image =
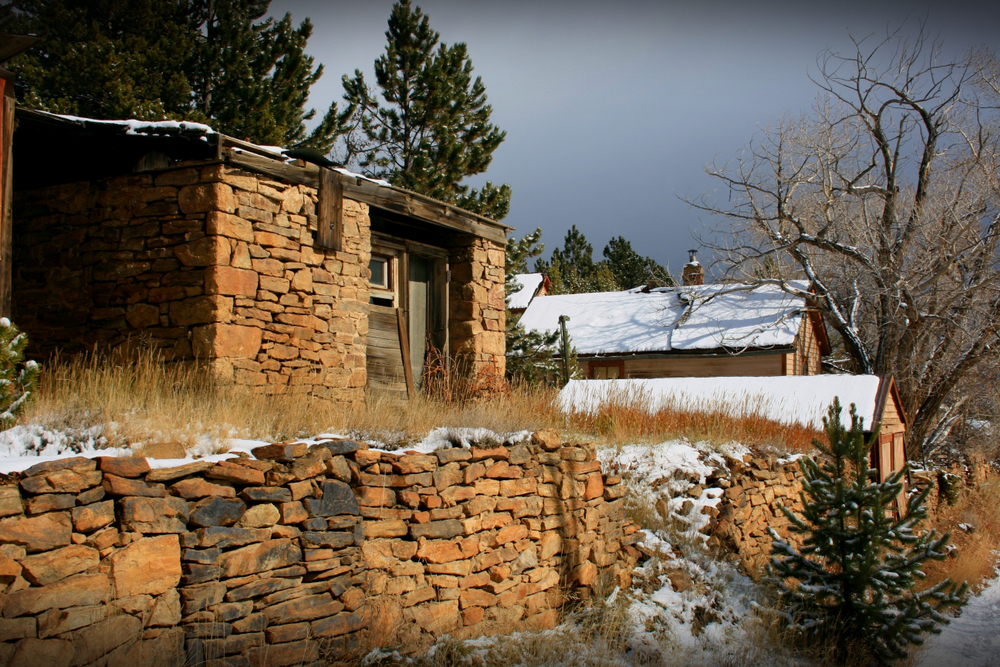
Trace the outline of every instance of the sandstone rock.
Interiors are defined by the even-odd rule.
[[[219,323],[210,323],[205,326],[195,327],[192,338],[192,351],[197,358],[204,359],[210,358],[214,359],[219,358],[251,359],[255,357],[260,349],[262,338],[262,330],[256,327]]]
[[[247,509],[244,501],[235,498],[211,497],[200,500],[190,512],[189,521],[193,525],[201,527],[216,526],[231,526],[241,519]]]
[[[71,470],[80,473],[96,470],[96,463],[93,459],[84,457],[73,457],[71,458],[59,459],[36,464],[26,469],[23,473],[24,477],[29,477],[48,474],[60,470]]]
[[[543,532],[539,541],[540,550],[539,551],[539,560],[546,560],[561,552],[563,545],[563,541],[561,535],[555,531]]]
[[[100,556],[97,550],[86,546],[78,545],[73,545],[52,551],[24,558],[21,562],[24,577],[31,583],[41,586],[45,586],[61,580],[69,576],[89,569],[98,565],[100,561]]]
[[[284,443],[279,443],[253,448],[251,452],[255,458],[265,460],[271,460],[288,463],[292,462],[296,459],[304,456],[308,453],[309,449],[307,444],[301,443],[288,444]]]
[[[178,205],[184,214],[199,213],[219,211],[226,213],[233,213],[236,205],[231,186],[221,183],[213,182],[203,184],[191,185],[181,188],[178,194]]]
[[[265,482],[264,474],[262,472],[224,461],[222,461],[207,471],[204,475],[209,478],[218,479],[241,485],[263,486]]]
[[[410,534],[413,539],[417,539],[421,537],[446,539],[465,534],[464,528],[461,522],[457,520],[451,519],[452,520],[434,521],[424,524],[410,525]]]
[[[188,505],[182,499],[173,497],[158,498],[126,497],[121,501],[121,511],[122,521],[125,527],[130,530],[147,534],[159,534],[182,533],[187,531]]]
[[[470,450],[472,455],[470,460],[474,462],[487,459],[504,460],[508,459],[509,455],[507,448],[502,446],[490,448],[479,448],[475,446]]]
[[[462,592],[459,599],[460,607],[463,609],[469,607],[490,607],[496,604],[496,596],[482,589],[470,588]]]
[[[209,211],[206,216],[206,234],[224,236],[254,244],[254,235],[251,222],[230,214],[217,211]]]
[[[560,446],[562,441],[558,433],[553,429],[546,428],[537,431],[531,435],[531,444],[538,446],[547,451],[556,451]]]
[[[155,602],[152,613],[147,623],[148,627],[173,627],[180,623],[181,619],[181,608],[179,592],[175,589],[170,589],[158,597]]]
[[[6,642],[28,638],[35,638],[37,633],[35,618],[29,617],[26,618],[0,619],[0,642]]]
[[[23,513],[20,494],[17,486],[0,487],[0,517],[19,515]]]
[[[270,540],[224,553],[220,558],[218,563],[226,577],[235,577],[244,576],[267,570],[285,567],[300,562],[302,558],[302,550],[289,539],[284,539]]]
[[[42,513],[73,508],[76,504],[76,497],[72,494],[45,494],[29,498],[25,505],[25,510],[27,514],[32,515],[42,514]]]
[[[227,323],[231,320],[232,314],[233,298],[220,295],[205,295],[177,301],[171,301],[169,308],[169,317],[173,326],[186,326],[219,323]]]
[[[328,592],[317,595],[309,595],[266,607],[262,611],[271,626],[302,621],[331,616],[343,610],[343,604],[333,599]]]
[[[440,540],[429,540],[418,546],[417,556],[422,559],[434,564],[450,562],[466,558],[459,545],[452,542]]]
[[[366,450],[367,446],[352,440],[346,439],[330,440],[318,443],[318,446],[324,447],[334,456],[349,454],[361,450]]]
[[[22,639],[16,646],[14,653],[7,667],[69,667],[73,656],[73,645],[67,641],[56,639],[29,639]]]
[[[401,520],[387,520],[385,521],[369,521],[364,523],[365,537],[370,539],[377,538],[400,537],[405,536],[409,529],[407,523]]]
[[[101,473],[94,471],[76,470],[68,468],[64,468],[33,476],[23,478],[20,483],[22,489],[28,492],[37,494],[46,493],[78,493],[101,482]]]
[[[218,294],[238,296],[256,297],[258,282],[258,274],[254,271],[235,268],[227,266],[208,266],[205,271],[205,294]]]
[[[21,565],[12,558],[0,552],[0,579],[17,577],[21,575],[22,569]]]
[[[590,586],[596,579],[598,572],[597,566],[593,563],[587,562],[576,567],[571,573],[571,579],[583,586]]]
[[[286,667],[296,665],[308,665],[318,660],[320,655],[318,642],[311,640],[304,640],[300,641],[266,646],[251,649],[247,655],[251,667]]]
[[[175,467],[156,469],[151,471],[145,478],[147,482],[166,482],[202,472],[214,466],[212,462],[201,461],[191,463]]]
[[[38,613],[51,609],[95,605],[108,602],[111,592],[111,583],[107,574],[78,574],[44,587],[30,588],[8,594],[3,610],[4,617],[9,618]]]
[[[177,586],[181,575],[179,539],[176,535],[163,535],[161,536],[141,539],[130,544],[110,557],[111,573],[115,586],[116,594],[121,597],[144,594],[151,595],[159,595]]]
[[[352,532],[304,531],[300,538],[304,547],[325,547],[337,549],[352,546],[355,542],[355,536]]]
[[[226,585],[216,582],[202,585],[184,587],[180,592],[183,601],[182,608],[182,614],[187,615],[201,611],[222,602],[226,595]],[[219,632],[223,631],[220,626]]]
[[[116,648],[126,643],[139,639],[142,632],[142,621],[128,614],[117,614],[109,617],[80,633],[74,639],[73,659],[69,665],[88,665],[100,658],[109,654]]]
[[[281,517],[281,523],[286,524],[294,524],[302,522],[308,519],[308,515],[304,507],[301,502],[296,501],[294,502],[283,503],[279,506],[279,510]]]
[[[218,526],[197,529],[197,546],[204,547],[218,546],[220,548],[226,548],[243,545],[254,542],[263,542],[270,537],[271,531],[267,529],[251,529]]]
[[[158,497],[162,497],[166,496],[166,492],[162,485],[150,485],[142,481],[105,474],[103,481],[104,490],[110,495],[123,496]]]
[[[403,474],[410,474],[424,472],[433,472],[438,468],[439,462],[437,456],[412,454],[403,456],[393,462],[392,464],[394,471]]]
[[[296,587],[301,583],[301,579],[297,578],[288,579],[272,577],[267,579],[259,579],[242,586],[234,588],[225,594],[225,600],[233,602],[253,598]]]
[[[233,627],[234,631],[241,634],[261,632],[265,630],[267,623],[266,617],[262,614],[257,613],[248,616],[233,623]]]
[[[104,490],[103,486],[97,486],[77,495],[75,501],[78,506],[87,505],[99,502],[105,497],[106,493]]]
[[[462,626],[462,618],[459,611],[459,604],[457,600],[444,602],[432,603],[412,608],[414,619],[423,630],[436,636],[456,630]]]
[[[98,457],[98,466],[101,471],[108,474],[112,474],[121,477],[133,478],[141,476],[151,471],[148,461],[143,457],[118,458],[112,457]]]
[[[396,496],[394,491],[390,488],[374,487],[361,487],[357,489],[357,498],[360,506],[369,507],[391,507],[396,504]]]
[[[114,522],[115,518],[114,507],[114,502],[109,500],[105,502],[91,504],[77,507],[72,510],[72,517],[74,529],[78,532],[83,533],[90,533]]]
[[[172,492],[185,499],[198,499],[208,497],[234,498],[236,494],[234,487],[223,485],[213,484],[203,479],[196,477],[192,477],[175,483],[170,487]]]
[[[251,506],[239,520],[237,525],[241,527],[250,528],[259,528],[273,526],[280,520],[280,514],[277,508],[274,504],[267,503]]]
[[[344,514],[357,515],[360,511],[359,503],[350,486],[342,482],[334,480],[329,480],[322,483],[322,497],[318,499],[304,499],[304,505],[311,516],[329,517]]]
[[[335,478],[345,483],[349,483],[352,477],[350,467],[346,460],[343,456],[332,456],[326,463],[327,472],[331,474]]]
[[[472,458],[472,454],[469,450],[461,448],[452,448],[448,449],[440,449],[435,451],[434,454],[441,465],[444,465],[452,462],[467,461]]]
[[[596,498],[602,497],[604,493],[604,486],[601,474],[598,472],[592,474],[588,477],[583,497],[584,500],[590,500]]]
[[[68,545],[71,541],[72,525],[69,513],[51,513],[31,518],[17,517],[0,520],[0,538],[3,542],[21,545],[30,553],[50,550]]]

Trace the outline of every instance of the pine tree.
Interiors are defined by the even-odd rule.
[[[603,250],[603,254],[616,284],[626,290],[645,285],[662,286],[672,286],[674,282],[666,270],[651,258],[641,256],[632,248],[631,243],[621,235],[610,240]]]
[[[347,106],[341,116],[341,130],[346,136],[342,150],[344,159],[369,175],[498,220],[507,215],[511,191],[508,185],[495,186],[489,181],[478,191],[460,183],[466,177],[486,172],[495,151],[507,134],[490,123],[491,110],[481,78],[472,78],[473,67],[465,43],[439,44],[440,35],[429,27],[429,18],[407,0],[394,4],[388,23],[386,52],[375,61],[375,77],[378,93],[374,95],[359,69],[353,78],[343,77]]]
[[[550,261],[536,260],[535,271],[548,274],[552,283],[551,294],[569,294],[616,291],[620,288],[606,262],[593,263],[593,247],[586,239],[584,234],[573,225],[565,235],[563,249],[555,248]]]
[[[0,430],[12,427],[17,416],[23,409],[27,401],[33,393],[41,370],[35,361],[24,361],[24,350],[28,343],[27,335],[22,333],[6,318],[0,318]]]
[[[555,348],[558,341],[558,332],[546,332],[526,331],[519,322],[520,316],[508,310],[506,316],[506,371],[508,380],[533,385],[553,380],[558,375],[558,365],[554,360]],[[544,251],[544,244],[540,242],[542,231],[540,227],[520,239],[510,238],[507,243],[505,279],[505,291],[508,304],[511,294],[524,287],[514,279],[517,274],[527,273],[527,260],[536,257]]]
[[[46,34],[45,40],[11,62],[11,68],[17,75],[15,86],[18,97],[24,106],[60,113],[80,115],[101,119],[133,118],[151,120],[190,118],[192,89],[189,74],[197,36],[195,23],[188,0],[28,0],[19,4],[13,32]]]
[[[278,21],[266,17],[271,0],[200,0],[196,5],[198,25],[204,36],[198,40],[193,77],[195,110],[207,118],[218,131],[266,145],[313,147],[324,153],[331,149],[337,134],[338,110],[336,103],[332,105],[319,125],[307,136],[304,123],[315,116],[315,110],[305,110],[310,88],[323,74],[323,65],[313,67],[314,59],[303,52],[314,29],[308,17],[296,28],[289,13]]]
[[[910,498],[904,517],[896,517],[890,510],[902,490],[903,471],[898,471],[881,483],[868,463],[869,445],[864,436],[863,423],[851,405],[851,429],[842,426],[840,402],[836,398],[824,420],[829,446],[813,441],[825,458],[820,464],[807,456],[799,461],[804,474],[801,518],[784,507],[792,532],[805,537],[799,550],[770,530],[773,540],[769,579],[777,585],[788,629],[812,646],[829,641],[839,665],[850,655],[855,661],[860,655],[875,664],[885,664],[905,656],[907,645],[922,643],[922,633],[939,632],[939,625],[949,622],[942,612],[961,605],[966,586],[957,587],[948,580],[917,593],[914,584],[924,576],[921,567],[929,560],[942,560],[949,535],[937,537],[934,531],[921,534],[915,532],[928,513],[924,504],[928,490]]]
[[[313,59],[303,52],[313,29],[308,18],[295,29],[289,15],[278,21],[265,17],[271,0],[26,0],[20,6],[15,30],[26,32],[47,32],[46,39],[10,64],[18,76],[16,92],[26,107],[103,119],[182,120],[208,122],[218,131],[261,144],[288,146],[299,144],[329,151],[338,132],[338,107],[334,103],[313,133],[306,134],[304,122],[314,117],[314,111],[305,109],[309,89],[322,74],[322,66],[313,68]]]

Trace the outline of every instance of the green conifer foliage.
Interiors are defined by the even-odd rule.
[[[35,361],[24,361],[24,350],[28,343],[27,335],[22,333],[6,318],[0,318],[0,430],[11,427],[35,389],[41,369]]]
[[[327,152],[338,133],[338,107],[333,104],[318,127],[307,135],[304,124],[316,112],[305,109],[309,90],[323,72],[304,51],[313,27],[307,19],[296,28],[289,15],[277,21],[265,17],[271,0],[27,0],[20,5],[15,31],[47,34],[44,41],[10,63],[17,74],[17,96],[26,107],[103,119],[186,120],[210,123],[217,131],[264,145],[307,145]]]
[[[506,316],[506,371],[508,380],[533,385],[554,380],[558,373],[558,364],[553,358],[559,338],[558,332],[527,332],[519,322],[520,316],[508,310]],[[544,245],[540,240],[543,231],[539,228],[519,239],[508,238],[506,257],[505,293],[508,305],[511,294],[523,287],[515,280],[514,275],[527,273],[527,261],[543,253]]]
[[[388,179],[391,183],[499,220],[509,211],[510,189],[507,185],[495,186],[489,181],[480,191],[461,184],[462,178],[486,172],[493,153],[507,135],[489,122],[493,108],[488,104],[484,85],[479,77],[472,78],[473,67],[465,43],[439,44],[440,34],[430,28],[428,17],[406,0],[394,4],[388,23],[386,51],[374,62],[377,91],[370,88],[359,69],[353,78],[343,76],[347,106],[340,117],[341,131],[345,133],[344,159],[371,176]]]
[[[674,285],[674,281],[666,270],[651,258],[641,256],[632,248],[631,243],[621,235],[610,240],[603,250],[603,255],[615,282],[620,288],[625,290],[646,285],[652,285],[657,287]]]
[[[535,267],[536,272],[547,273],[552,283],[551,294],[571,294],[614,291],[621,290],[607,262],[593,262],[593,247],[586,239],[584,234],[573,225],[564,238],[564,247],[554,249],[550,261],[536,260]]]
[[[787,628],[811,646],[828,642],[834,648],[836,665],[851,657],[855,665],[860,655],[874,664],[886,664],[906,656],[907,645],[922,643],[922,634],[940,632],[940,625],[949,622],[942,612],[961,604],[965,589],[947,580],[920,592],[915,591],[916,582],[925,576],[920,568],[929,560],[943,560],[949,535],[937,537],[934,531],[920,533],[917,529],[928,513],[924,504],[928,491],[911,497],[904,517],[896,518],[890,510],[902,489],[903,470],[880,482],[869,464],[870,445],[864,436],[862,420],[851,405],[851,429],[842,426],[840,400],[835,400],[824,420],[829,446],[813,441],[824,457],[820,463],[807,456],[799,461],[804,474],[802,501],[804,508],[801,518],[784,507],[791,531],[804,536],[802,549],[797,549],[770,530],[773,541],[769,578],[777,586]]]

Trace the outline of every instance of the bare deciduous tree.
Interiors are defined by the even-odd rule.
[[[875,45],[871,39],[853,40],[853,53],[824,52],[818,59],[820,96],[812,112],[764,131],[730,164],[707,170],[725,185],[725,200],[707,195],[694,203],[697,208],[725,216],[727,224],[712,244],[731,276],[758,283],[772,283],[811,299],[841,339],[845,371],[895,374],[910,421],[908,444],[911,455],[927,454],[945,439],[962,410],[961,381],[980,364],[997,362],[1000,301],[1000,186],[998,182],[998,99],[996,57],[980,50],[959,63],[942,60],[940,44],[929,41],[924,30],[912,41],[895,32]],[[806,278],[813,284],[811,295],[788,283],[789,278]]]

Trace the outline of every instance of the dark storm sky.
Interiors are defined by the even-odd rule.
[[[849,36],[881,35],[900,27],[911,35],[925,19],[930,33],[943,39],[945,52],[957,56],[976,44],[996,49],[1000,40],[1000,2],[787,2],[781,1],[705,2],[561,2],[427,0],[418,2],[445,43],[466,41],[476,73],[483,79],[493,110],[493,122],[508,133],[486,176],[495,183],[509,183],[513,190],[511,211],[505,222],[517,228],[518,237],[540,226],[548,249],[561,244],[566,230],[575,223],[594,246],[596,260],[610,237],[624,235],[639,250],[678,272],[694,242],[691,234],[713,222],[678,198],[695,197],[717,186],[703,171],[706,164],[729,161],[760,129],[782,116],[808,112],[818,92],[807,76],[816,72],[816,54],[825,49],[850,51]],[[384,49],[386,23],[393,0],[273,0],[272,14],[291,12],[296,20],[309,16],[316,27],[307,51],[326,67],[322,80],[314,86],[310,101],[320,116],[332,100],[342,97],[341,76],[360,67],[372,81],[372,63]]]

